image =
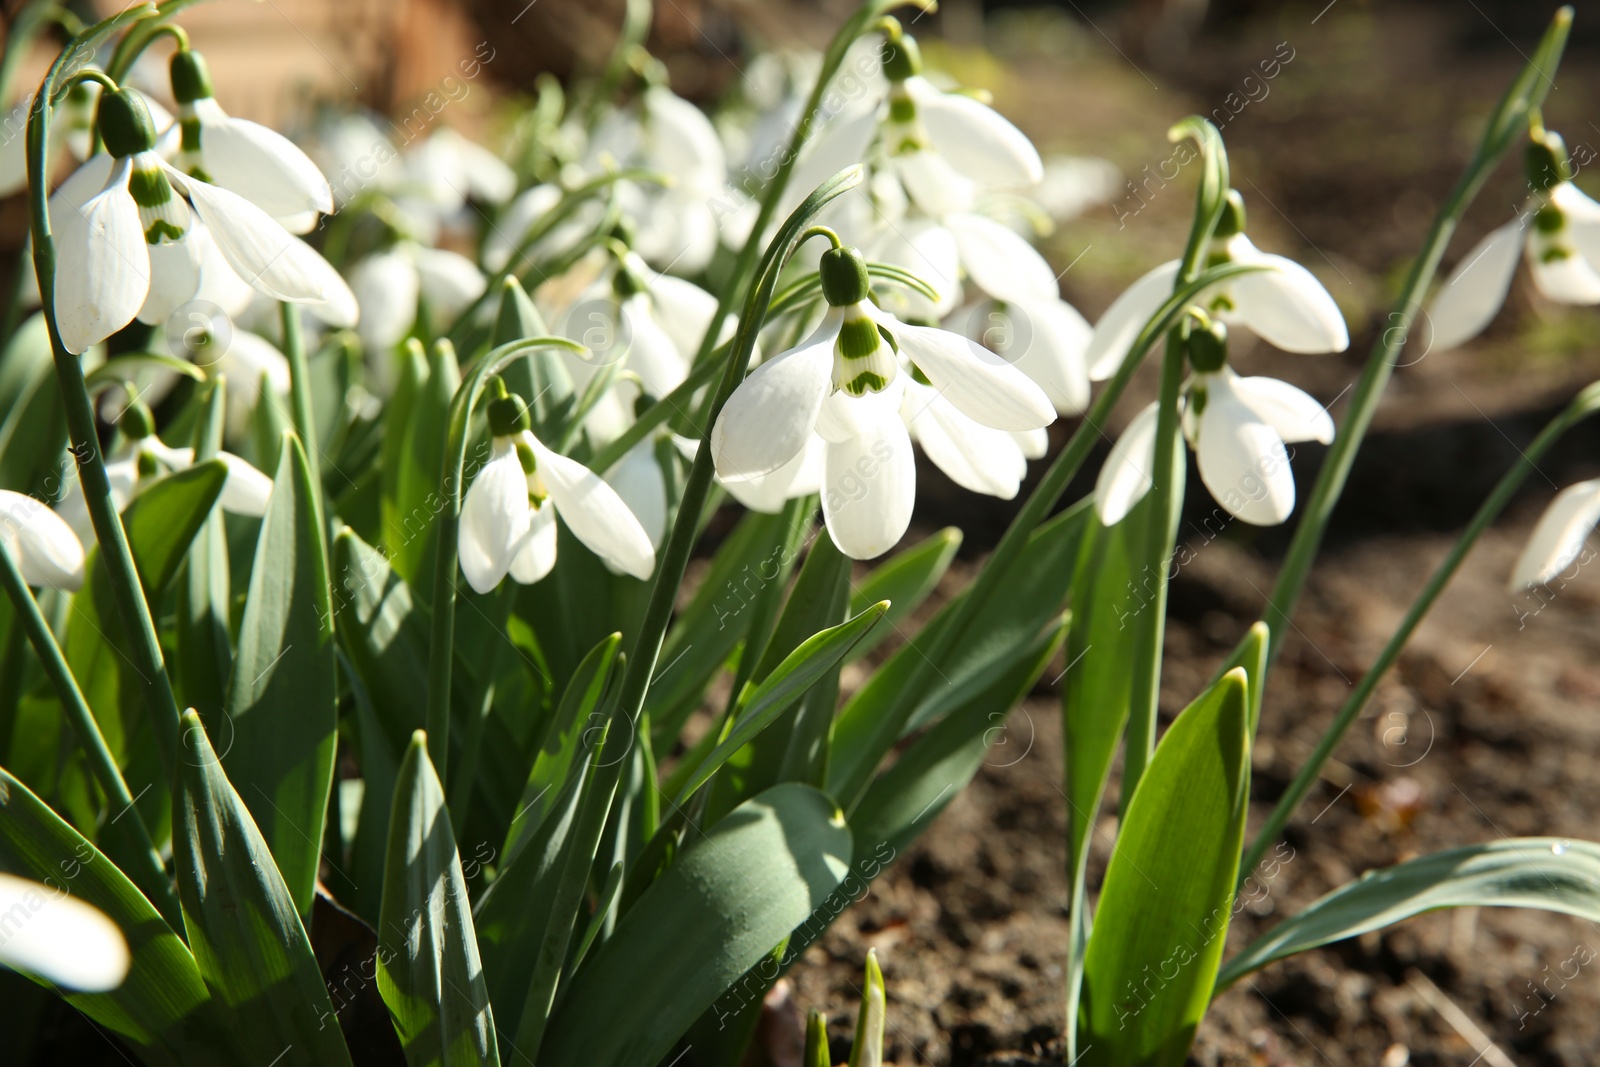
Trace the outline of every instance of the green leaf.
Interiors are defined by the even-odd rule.
[[[379,459],[381,534],[380,542],[392,557],[398,546],[407,539],[421,535],[422,525],[409,520],[399,505],[400,473],[405,463],[410,422],[420,394],[426,385],[429,373],[427,361],[419,344],[411,340],[396,352],[397,369],[395,373],[397,383],[383,414],[383,434]]]
[[[25,492],[42,489],[51,498],[61,493],[61,478],[69,476],[59,460],[67,443],[67,433],[46,324],[42,315],[33,315],[20,326],[0,354],[0,488]]]
[[[199,531],[184,564],[182,581],[177,590],[176,633],[178,653],[173,664],[184,706],[196,707],[204,717],[215,716],[225,707],[226,681],[231,671],[233,653],[230,629],[231,574],[229,567],[224,516],[214,508]],[[203,416],[198,422],[193,444],[196,461],[211,460],[221,448],[226,408],[225,382],[218,379],[206,397]]]
[[[390,823],[379,936],[378,989],[387,1005],[411,1067],[499,1065],[496,1036],[464,879],[441,784],[427,755],[425,734],[418,730],[407,750],[396,781]]]
[[[453,349],[446,343],[436,344],[428,360],[428,375],[419,388],[404,422],[387,428],[403,432],[405,442],[400,455],[396,487],[394,523],[386,521],[385,536],[393,566],[409,584],[425,598],[431,591],[437,518],[445,506],[440,492],[451,403],[462,379]]]
[[[200,972],[220,1010],[241,1056],[270,1058],[292,1047],[299,1062],[348,1066],[351,1061],[293,897],[253,819],[226,776],[196,712],[185,712],[175,800],[174,855],[186,930]]]
[[[962,532],[954,527],[948,527],[893,556],[877,567],[852,589],[850,611],[855,614],[876,601],[890,601],[891,607],[885,618],[885,624],[851,650],[846,662],[859,660],[893,633],[930,595],[947,570],[962,542]]]
[[[1533,908],[1600,921],[1600,844],[1552,838],[1516,838],[1453,849],[1365,873],[1360,879],[1338,888],[1266,934],[1230,960],[1218,978],[1218,991],[1273,961],[1329,943],[1387,927],[1421,913],[1442,908],[1488,906]]]
[[[565,355],[554,348],[539,348],[506,367],[502,374],[510,391],[522,397],[527,403],[535,435],[542,441],[554,441],[560,426],[567,424],[575,400],[573,383],[564,361]],[[515,341],[546,336],[549,332],[542,317],[516,277],[509,274],[502,282],[501,297],[490,347],[496,348]]]
[[[977,614],[950,655],[935,666],[934,683],[923,694],[909,691],[906,684],[923,656],[921,646],[933,643],[959,609],[966,593],[959,594],[924,626],[915,640],[898,649],[845,705],[835,722],[828,769],[829,789],[850,811],[869,784],[878,765],[906,733],[930,723],[984,691],[1062,608],[1069,588],[1080,542],[1092,505],[1087,500],[1041,524],[999,581],[1000,587]]]
[[[805,641],[782,661],[745,699],[731,729],[700,765],[679,792],[675,804],[681,806],[730,756],[752,740],[820,680],[841,663],[848,652],[888,611],[889,603],[881,601],[840,625],[821,631]]]
[[[337,721],[333,614],[324,541],[307,460],[297,438],[286,434],[267,512],[262,521],[228,696],[229,740],[222,759],[270,847],[300,915],[310,915],[335,759]]]
[[[428,633],[414,605],[410,589],[382,554],[345,526],[334,535],[333,598],[339,643],[365,684],[397,762],[412,733],[425,724],[427,683],[426,656]]]
[[[0,768],[0,870],[39,881],[101,910],[121,928],[130,948],[132,966],[121,986],[105,994],[63,993],[66,1000],[99,1025],[121,1037],[153,1063],[187,1064],[213,1061],[221,1055],[221,1031],[197,964],[189,949],[141,893],[108,858],[74,830],[18,780]]]
[[[187,377],[196,382],[203,382],[206,378],[205,372],[193,362],[165,354],[153,352],[134,352],[122,354],[108,360],[85,376],[86,387],[92,392],[107,385],[114,385],[124,381],[132,381],[141,371],[159,371]]]
[[[821,905],[846,874],[852,837],[833,801],[810,786],[786,782],[744,803],[692,844],[619,921],[614,932],[577,973],[538,1053],[542,1063],[583,1063],[591,1067],[631,1067],[657,1063],[703,1011]]]
[[[1100,904],[1086,950],[1079,1020],[1083,1064],[1152,1067],[1182,1064],[1212,991],[1231,913],[1248,793],[1248,694],[1243,670],[1231,670],[1180,714],[1161,741],[1129,803],[1101,890]]]
[[[605,717],[601,710],[601,702],[611,682],[622,638],[621,634],[613,634],[595,646],[579,665],[569,682],[532,766],[520,801],[508,829],[504,854],[509,859],[515,856],[528,838],[556,808],[563,786],[579,765],[578,757],[586,733],[604,725]]]
[[[84,584],[73,599],[73,609],[68,618],[64,652],[112,753],[122,760],[128,748],[130,730],[144,717],[144,703],[136,697],[138,682],[131,652],[111,590],[109,573],[97,550],[92,552]],[[202,529],[221,492],[226,470],[219,461],[209,461],[159,479],[138,495],[122,512],[129,546],[148,601],[158,605],[197,532]]]

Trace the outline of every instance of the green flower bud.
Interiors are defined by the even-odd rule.
[[[885,38],[880,51],[880,58],[884,76],[892,82],[902,82],[910,78],[921,74],[923,67],[920,49],[914,38],[907,34],[902,34],[897,38]]]
[[[170,63],[170,80],[174,98],[178,104],[183,105],[214,96],[213,86],[206,62],[200,53],[190,50],[180,50],[174,53]]]
[[[1223,209],[1213,236],[1218,239],[1225,239],[1244,232],[1246,225],[1246,213],[1243,198],[1238,189],[1229,189]]]
[[[869,286],[866,263],[860,251],[851,245],[828,250],[820,258],[819,269],[824,297],[831,307],[844,307],[860,303],[868,298]]]
[[[496,437],[510,437],[531,429],[531,423],[526,406],[520,398],[512,393],[492,399],[487,406],[487,417],[491,434]]]
[[[142,96],[137,90],[124,88],[102,92],[98,106],[97,124],[101,138],[110,154],[117,158],[123,158],[154,149],[156,134],[148,108]]]
[[[1188,337],[1187,352],[1190,365],[1196,373],[1214,373],[1220,371],[1227,363],[1227,329],[1224,323],[1218,320],[1212,320],[1209,326],[1196,325]]]
[[[148,406],[139,400],[131,400],[118,418],[118,428],[125,437],[132,441],[138,441],[153,435],[155,431],[155,423],[153,414]]]
[[[1568,160],[1568,151],[1560,135],[1550,131],[1540,131],[1531,135],[1525,154],[1525,165],[1528,182],[1535,192],[1544,193],[1561,182],[1570,181],[1573,175]]]

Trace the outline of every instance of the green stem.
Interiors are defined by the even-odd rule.
[[[1318,777],[1324,764],[1362,711],[1370,697],[1478,539],[1495,520],[1547,450],[1576,423],[1600,408],[1600,382],[1585,389],[1562,413],[1550,422],[1497,484],[1444,560],[1440,563],[1371,668],[1361,678],[1310,756],[1255,838],[1240,868],[1240,883],[1252,873],[1268,847],[1278,839],[1286,823]]]
[[[1571,24],[1572,7],[1559,9],[1538,50],[1504,95],[1469,166],[1438,213],[1421,250],[1352,393],[1348,414],[1324,461],[1315,484],[1304,505],[1285,560],[1262,617],[1270,628],[1269,664],[1281,650],[1284,629],[1295,608],[1357,454],[1413,325],[1459,220],[1501,158],[1525,129],[1528,114],[1542,103],[1563,50]]]
[[[280,303],[280,316],[284,354],[289,365],[291,378],[291,412],[296,432],[308,448],[315,448],[317,439],[313,411],[310,379],[299,307],[289,303]]]
[[[107,36],[128,25],[157,14],[153,5],[129,10],[89,28],[60,53],[47,74],[30,113],[27,134],[30,209],[35,268],[69,432],[88,509],[129,644],[134,666],[139,674],[166,771],[172,772],[177,749],[179,713],[152,618],[143,592],[120,519],[110,495],[110,486],[99,446],[95,418],[80,363],[62,344],[54,308],[56,251],[49,219],[47,173],[53,95],[75,57],[93,50]]]
[[[82,746],[92,773],[117,814],[110,821],[113,825],[127,820],[123,831],[131,837],[130,859],[135,864],[128,874],[175,931],[183,929],[177,900],[161,861],[120,770],[51,631],[4,541],[0,538],[0,580],[14,607],[14,629],[25,632]]]
[[[1135,622],[1137,659],[1132,674],[1122,793],[1124,811],[1154,749],[1159,700],[1169,573],[1176,531],[1173,514],[1181,505],[1178,483],[1179,398],[1185,367],[1185,339],[1190,325],[1186,315],[1169,331],[1161,371],[1152,472],[1152,502],[1145,531],[1144,574],[1155,579],[1153,596]],[[1206,165],[1196,193],[1195,214],[1174,286],[1175,291],[1194,281],[1203,268],[1213,235],[1224,208],[1230,180],[1227,159],[1219,132],[1204,118],[1192,117],[1169,130],[1169,139],[1194,138],[1203,154]]]
[[[492,377],[517,360],[543,347],[563,348],[582,354],[583,347],[565,338],[545,337],[515,341],[495,349],[475,366],[452,398],[440,481],[444,507],[438,518],[429,658],[429,684],[425,724],[429,754],[443,786],[448,770],[449,718],[455,616],[457,553],[468,435],[473,411]]]

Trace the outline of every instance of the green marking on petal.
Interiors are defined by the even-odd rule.
[[[852,396],[860,397],[870,392],[879,392],[886,388],[888,383],[884,377],[871,371],[863,371],[844,385],[844,390]]]
[[[1574,253],[1568,248],[1559,245],[1551,244],[1541,251],[1539,258],[1541,263],[1548,264],[1559,262],[1572,257]]]
[[[135,168],[131,173],[128,188],[136,204],[144,208],[159,208],[169,203],[174,197],[173,189],[165,173],[158,169]]]
[[[890,97],[889,118],[892,123],[909,124],[915,120],[917,116],[916,103],[908,96],[897,95]]]
[[[175,242],[181,240],[185,235],[183,230],[164,219],[156,219],[146,231],[145,235],[148,244],[159,244],[164,242]]]
[[[196,153],[201,150],[202,132],[202,124],[198,117],[190,117],[181,120],[181,151],[188,153]]]
[[[866,318],[850,318],[843,321],[836,344],[836,350],[840,356],[848,360],[856,360],[869,358],[876,354],[883,343],[876,323]]]

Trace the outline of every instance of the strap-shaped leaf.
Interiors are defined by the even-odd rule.
[[[261,525],[229,691],[231,739],[222,756],[228,773],[268,843],[300,915],[310,914],[335,758],[336,710],[334,619],[323,533],[306,456],[292,433],[283,440],[272,496]]]
[[[220,1056],[222,1035],[206,988],[191,952],[148,901],[103,853],[81,836],[17,779],[0,769],[0,870],[32,879],[102,910],[123,931],[131,951],[131,966],[125,981],[113,991],[98,994],[66,993],[65,998],[85,1015],[137,1048],[153,1063],[207,1062]]]
[[[422,727],[426,716],[426,651],[428,634],[414,606],[411,590],[385,557],[346,526],[335,534],[332,577],[339,642],[365,684],[397,762],[413,731]]]
[[[1448,850],[1366,873],[1358,880],[1334,890],[1297,915],[1280,924],[1229,961],[1217,980],[1219,991],[1250,972],[1292,954],[1396,924],[1414,915],[1441,908],[1476,906],[1527,907],[1600,921],[1600,844],[1551,838],[1518,838]]]
[[[173,665],[182,706],[198,708],[204,718],[216,715],[225,708],[226,690],[233,654],[230,628],[231,582],[224,516],[214,508],[199,531],[186,558],[177,591],[176,630],[178,654]],[[213,459],[221,448],[226,408],[226,382],[219,378],[212,386],[195,429],[193,444],[196,461]]]
[[[109,572],[96,550],[69,617],[64,652],[112,752],[121,757],[126,747],[128,727],[124,720],[124,698],[139,685],[131,664],[133,660],[111,592]],[[151,603],[158,603],[195,537],[211,513],[221,492],[227,469],[218,461],[209,461],[157,480],[123,510],[124,529],[145,593]],[[143,714],[143,703],[129,699],[126,709],[131,717]]]
[[[847,658],[847,663],[859,660],[894,632],[901,620],[906,619],[926,600],[947,570],[963,540],[962,532],[956,527],[947,527],[893,556],[875,568],[852,589],[850,605],[852,613],[858,613],[875,602],[885,600],[892,603],[884,626],[876,629],[853,648]]]
[[[592,649],[571,677],[530,771],[518,808],[513,814],[507,836],[504,854],[509,862],[532,834],[556,808],[563,786],[576,767],[580,772],[579,755],[585,732],[600,730],[605,724],[601,702],[611,682],[622,634],[613,634]]]
[[[1085,954],[1079,1025],[1081,1056],[1084,1065],[1178,1065],[1184,1061],[1198,1021],[1210,999],[1232,908],[1248,786],[1248,695],[1243,669],[1228,672],[1181,714],[1162,739],[1130,801],[1103,883],[1099,908]]]
[[[465,883],[441,785],[427,753],[425,733],[417,730],[407,750],[396,780],[390,824],[379,934],[378,989],[390,1011],[411,1067],[473,1067],[499,1064],[496,1036]]]
[[[890,608],[887,601],[872,605],[848,621],[813,635],[787,656],[749,695],[728,733],[699,766],[682,788],[675,803],[680,806],[734,753],[755,738],[809,689],[840,664],[851,648],[868,633]]]
[[[174,854],[186,930],[199,971],[225,1019],[239,1054],[269,1059],[291,1049],[298,1062],[348,1066],[350,1060],[328,994],[290,891],[251,815],[225,774],[196,712],[185,712],[175,799]]]
[[[620,920],[611,937],[592,954],[576,975],[538,1053],[540,1062],[606,1067],[632,1067],[656,1063],[705,1008],[819,907],[845,875],[852,846],[850,832],[833,801],[812,787],[786,782],[740,805],[681,855]]]

